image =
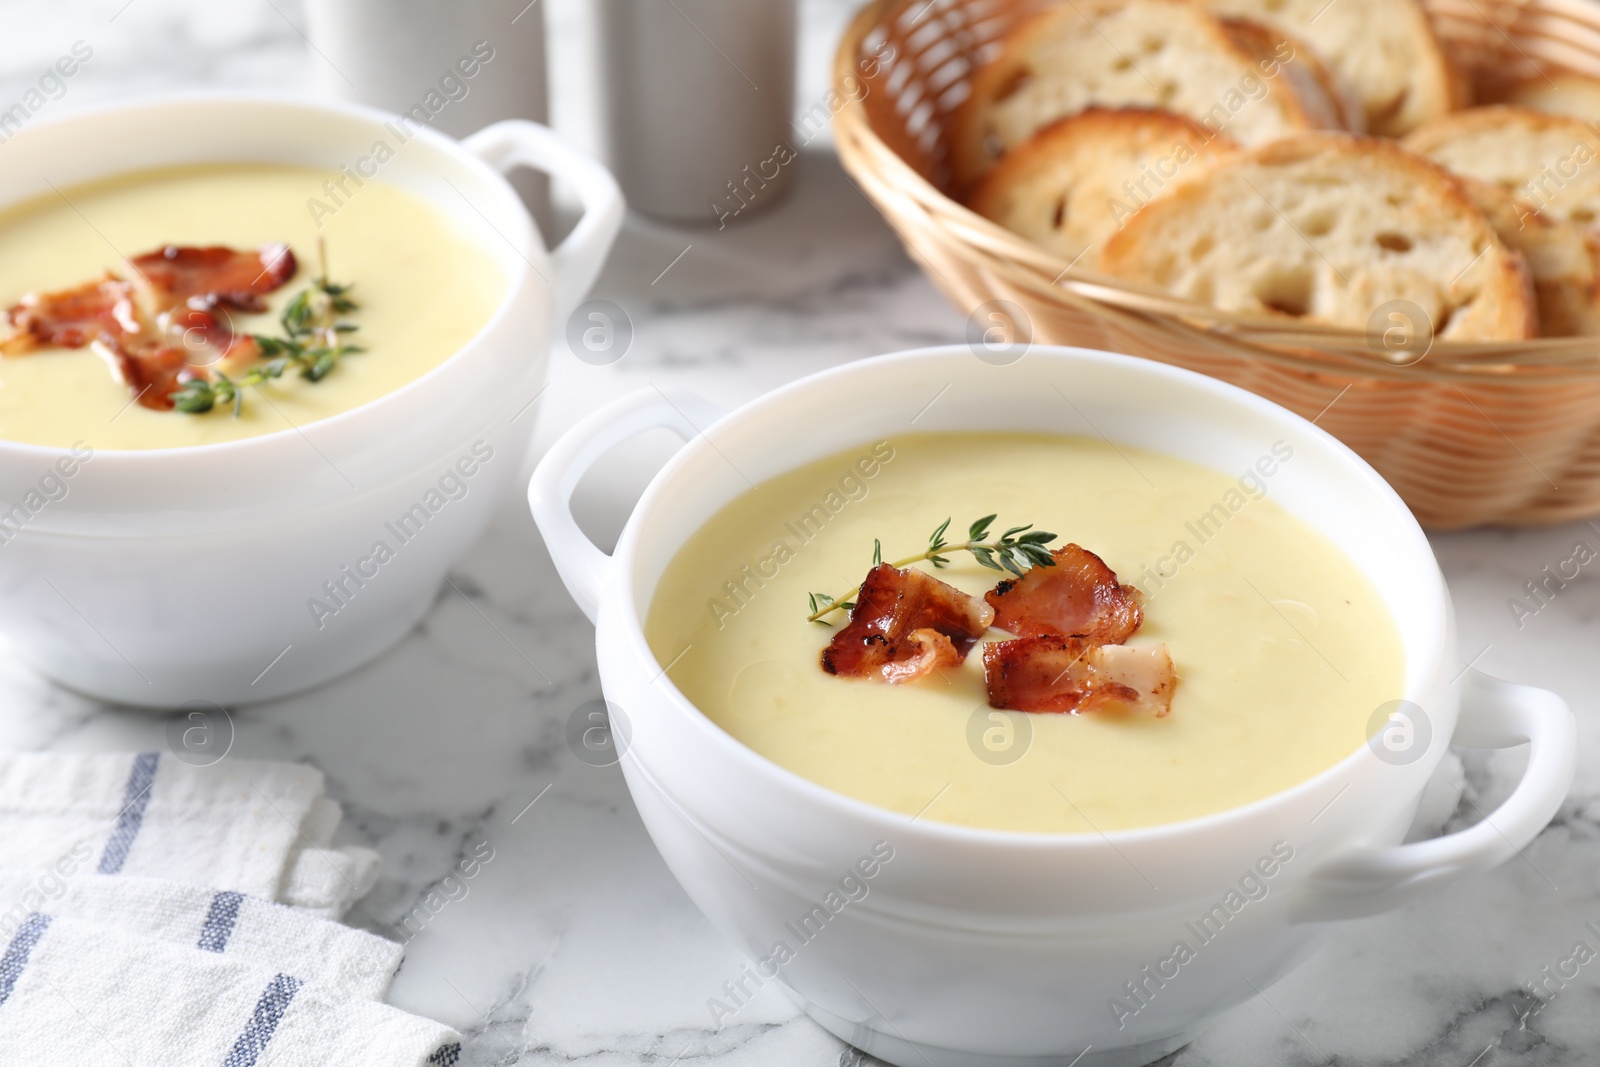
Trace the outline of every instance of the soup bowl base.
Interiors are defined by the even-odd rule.
[[[59,686],[92,699],[126,706],[180,712],[202,703],[235,707],[276,700],[307,691],[362,668],[391,650],[424,618],[437,599],[437,590],[432,589],[382,611],[366,612],[364,620],[352,620],[347,633],[290,645],[273,654],[249,660],[209,660],[140,671],[120,658],[91,658],[79,652],[61,655],[35,653],[24,657],[29,667]]]
[[[880,1029],[871,1022],[845,1018],[819,1005],[808,1002],[785,987],[807,1016],[839,1039],[896,1067],[1143,1067],[1191,1043],[1205,1027],[1197,1027],[1175,1035],[1102,1051],[1090,1047],[1054,1054],[1030,1055],[1003,1055],[935,1047],[920,1042],[914,1043],[888,1029]]]

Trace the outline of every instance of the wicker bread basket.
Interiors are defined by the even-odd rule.
[[[946,194],[945,121],[966,94],[967,81],[1009,27],[1050,0],[873,0],[855,18],[838,50],[833,81],[841,104],[834,123],[841,161],[937,286],[965,312],[998,300],[1021,310],[1023,340],[1109,349],[1190,368],[1247,388],[1301,413],[1349,444],[1387,477],[1422,522],[1434,528],[1546,524],[1600,513],[1600,337],[1491,343],[1438,342],[1393,356],[1364,333],[1244,318],[1139,289],[1079,268],[971,212]],[[1466,74],[1535,74],[1543,65],[1600,75],[1600,5],[1587,0],[1424,0],[1450,55]]]

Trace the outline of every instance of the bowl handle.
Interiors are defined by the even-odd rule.
[[[594,545],[574,520],[570,505],[572,494],[581,477],[600,456],[622,441],[652,428],[666,427],[677,431],[686,441],[703,433],[688,413],[693,413],[708,425],[723,413],[697,396],[677,390],[663,390],[654,386],[629,394],[588,416],[559,438],[536,467],[529,486],[529,506],[566,588],[592,623],[596,618],[600,598],[613,558]]]
[[[524,120],[506,120],[492,124],[464,139],[464,148],[504,174],[518,166],[529,166],[564,181],[577,191],[584,213],[562,243],[550,252],[556,278],[551,279],[556,323],[564,321],[592,286],[620,229],[626,208],[618,185],[605,167],[566,142],[546,126]]]
[[[1530,743],[1528,764],[1517,787],[1499,807],[1469,828],[1426,841],[1387,847],[1360,847],[1333,858],[1313,872],[1293,913],[1296,922],[1354,918],[1390,910],[1463,875],[1490,869],[1521,853],[1550,821],[1565,797],[1575,774],[1576,721],[1566,702],[1550,691],[1500,680],[1470,669],[1463,683],[1461,710],[1453,742],[1464,746],[1501,748]]]

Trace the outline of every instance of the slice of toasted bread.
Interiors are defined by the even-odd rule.
[[[1335,126],[1338,112],[1310,77],[1280,77],[1286,65],[1275,57],[1263,63],[1233,37],[1220,19],[1187,0],[1075,0],[1045,9],[1018,24],[1004,39],[1000,53],[973,75],[968,99],[952,114],[948,140],[953,188],[964,194],[1000,157],[1046,125],[1093,105],[1161,108],[1183,114],[1243,143],[1254,143],[1295,130]]]
[[[1506,246],[1525,257],[1537,301],[1541,337],[1600,336],[1600,239],[1585,228],[1550,220],[1500,186],[1465,178],[1463,184]]]
[[[1410,0],[1201,0],[1219,14],[1256,20],[1286,30],[1311,43],[1325,62],[1349,83],[1361,100],[1367,131],[1397,137],[1427,120],[1466,104],[1467,85],[1448,61],[1420,4]]]
[[[1102,246],[1098,266],[1106,273],[1228,310],[1364,329],[1384,328],[1372,319],[1398,300],[1401,318],[1442,338],[1469,340],[1520,340],[1536,334],[1536,309],[1522,257],[1505,247],[1459,182],[1443,170],[1383,139],[1307,132],[1232,156],[1146,205]]]
[[[1516,105],[1556,114],[1560,114],[1593,121],[1600,121],[1600,79],[1570,71],[1552,70],[1547,73],[1506,82],[1487,82],[1479,85],[1478,102]]]
[[[983,178],[967,203],[973,210],[1073,263],[1103,241],[1144,203],[1238,148],[1232,142],[1192,120],[1169,112],[1147,109],[1111,109],[1094,107],[1048,126],[1008,154]]]
[[[1365,132],[1366,115],[1362,100],[1343,76],[1325,62],[1318,51],[1282,27],[1241,17],[1225,16],[1222,21],[1231,38],[1267,70],[1276,66],[1282,76],[1289,78],[1296,93],[1316,107],[1324,100],[1332,111],[1318,115],[1318,127]]]
[[[1550,218],[1592,227],[1600,222],[1600,133],[1580,119],[1510,105],[1497,105],[1470,109],[1443,116],[1418,128],[1404,140],[1404,146],[1463,176],[1483,181],[1505,188]]]

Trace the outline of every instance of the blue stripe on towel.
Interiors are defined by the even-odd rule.
[[[125,863],[130,848],[140,829],[158,764],[159,752],[147,752],[136,755],[125,789],[125,802],[116,825],[107,841],[98,866],[98,873],[109,875],[118,874]]]
[[[216,893],[210,905],[197,945],[200,949],[218,953],[224,952],[238,917],[243,894],[230,890]]]
[[[20,926],[0,959],[0,1004],[4,1003],[12,993],[16,982],[29,960],[30,954],[50,923],[51,916],[35,912],[29,915]]]
[[[257,1003],[251,1018],[223,1062],[222,1067],[254,1067],[302,984],[299,979],[280,973],[268,983]]]
[[[428,1059],[426,1063],[435,1067],[454,1067],[458,1063],[461,1051],[461,1043],[453,1042],[438,1048]]]

